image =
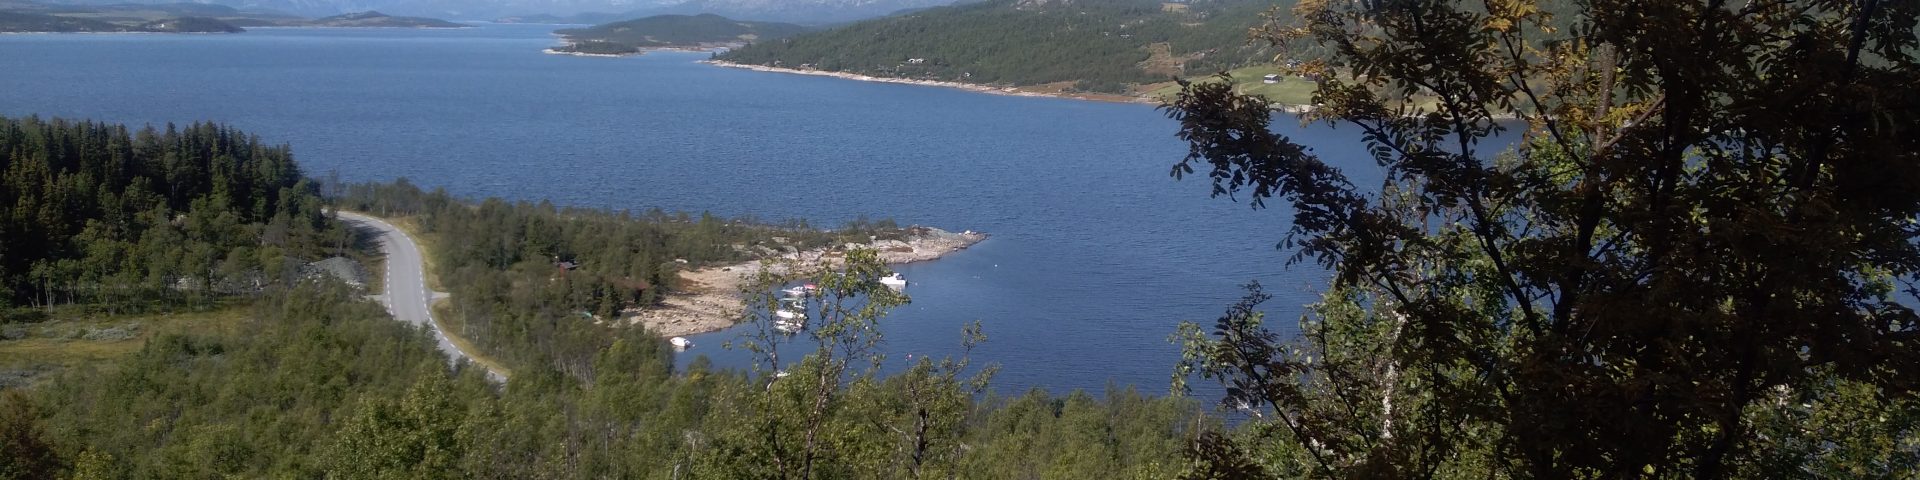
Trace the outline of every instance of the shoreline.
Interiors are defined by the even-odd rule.
[[[231,35],[245,33],[244,29],[240,32],[173,32],[151,31],[75,31],[71,32],[53,31],[8,31],[0,32],[0,35]]]
[[[760,260],[677,272],[685,291],[668,293],[659,305],[622,311],[621,321],[629,325],[643,325],[653,334],[662,338],[693,335],[721,331],[735,326],[747,305],[739,292],[750,277],[759,271],[762,265]],[[856,247],[875,249],[887,265],[898,265],[935,260],[970,247],[989,238],[988,234],[969,231],[956,233],[930,227],[915,226],[905,229],[910,233],[905,240],[881,240],[869,243],[853,243],[785,254],[772,258],[811,264],[834,261],[845,250]]]
[[[542,51],[543,54],[570,56],[604,58],[621,58],[644,55],[647,52],[638,52],[623,54],[604,54],[577,52],[562,51],[555,48],[547,48]]]
[[[831,77],[858,81],[912,85],[948,88],[988,94],[1023,97],[1057,98],[1114,103],[1154,104],[1156,102],[1148,97],[1112,94],[1072,94],[1035,91],[1018,87],[999,87],[961,82],[880,77],[844,72],[810,69],[789,68],[737,63],[721,60],[703,60],[702,63],[728,68],[734,68],[762,72]]]
[[[721,60],[700,60],[701,63],[727,68],[734,68],[761,72],[830,77],[857,81],[900,84],[957,89],[977,93],[1010,96],[1053,98],[1099,102],[1156,105],[1161,102],[1146,96],[1107,94],[1078,94],[1037,91],[1020,87],[999,87],[961,82],[877,77],[853,73],[812,69],[802,69],[737,63]],[[1315,105],[1272,103],[1268,107],[1274,111],[1295,115],[1304,115],[1316,110]],[[1515,118],[1510,115],[1494,115],[1495,119],[1509,120]]]

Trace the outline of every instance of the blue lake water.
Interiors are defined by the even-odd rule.
[[[1239,284],[1260,279],[1274,295],[1269,324],[1288,329],[1326,276],[1312,267],[1284,269],[1285,254],[1273,248],[1287,228],[1287,213],[1209,198],[1205,179],[1174,182],[1166,172],[1186,152],[1170,120],[1150,106],[988,95],[957,90],[745,71],[699,64],[706,54],[667,53],[617,59],[544,55],[551,27],[490,25],[468,30],[257,29],[240,35],[0,35],[0,115],[81,117],[135,124],[215,120],[288,144],[312,175],[336,170],[347,181],[403,178],[463,195],[552,200],[558,204],[625,209],[657,208],[836,224],[862,215],[994,235],[990,240],[940,261],[902,266],[913,301],[884,322],[890,365],[905,365],[902,357],[956,353],[963,323],[980,320],[991,340],[974,357],[1003,366],[994,389],[1007,394],[1040,386],[1056,392],[1129,384],[1164,393],[1179,350],[1166,339],[1182,319],[1207,323],[1240,296]],[[1378,178],[1351,129],[1286,129],[1361,177]],[[744,365],[747,355],[717,348],[737,332],[722,332],[693,338],[720,365]]]

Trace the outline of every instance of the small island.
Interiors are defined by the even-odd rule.
[[[712,14],[696,15],[661,15],[604,24],[586,28],[564,29],[554,32],[562,37],[566,44],[547,49],[546,53],[592,56],[622,56],[639,54],[649,50],[692,50],[703,51],[738,47],[759,41],[783,38],[807,31],[806,27],[787,23],[738,21]]]

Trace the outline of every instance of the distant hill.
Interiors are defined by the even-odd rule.
[[[141,24],[139,28],[145,31],[152,32],[179,33],[240,33],[246,31],[242,28],[218,19],[203,17],[179,17],[170,19],[157,20]]]
[[[642,48],[736,46],[788,37],[806,31],[806,27],[783,23],[738,21],[711,14],[696,15],[662,15],[599,25],[587,28],[558,30],[554,32],[563,36],[570,44],[553,50],[572,53],[615,54],[631,53]]]
[[[151,32],[184,33],[240,32],[242,27],[279,25],[306,19],[281,13],[242,10],[227,6],[195,3],[82,5],[47,3],[18,0],[0,0],[0,14],[5,14],[5,20],[0,20],[0,31],[13,32]]]
[[[244,32],[242,28],[218,19],[205,17],[137,18],[114,17],[89,11],[63,11],[59,14],[33,13],[18,11],[0,11],[0,32],[11,33],[89,33],[122,32],[187,33],[233,33]]]
[[[376,11],[368,11],[327,17],[301,22],[291,23],[290,25],[322,27],[364,27],[387,28],[467,28],[471,26],[438,19],[419,17],[389,16]]]
[[[331,17],[360,15],[373,10],[398,18],[473,20],[490,19],[505,23],[597,24],[661,15],[687,15],[714,14],[734,19],[814,25],[830,25],[954,4],[956,0],[190,0],[0,0],[0,11],[85,18],[89,15],[106,15],[114,18],[90,18],[111,23],[143,22],[180,17],[203,17],[216,19],[238,26],[357,26],[426,27],[430,25],[372,25]],[[332,24],[315,23],[311,17],[331,18]],[[433,27],[456,28],[450,25],[435,23]],[[31,4],[34,8],[15,8]]]
[[[0,32],[16,33],[31,32],[57,32],[61,33],[80,32],[114,32],[135,31],[132,27],[94,20],[29,13],[0,11]]]
[[[1266,9],[1291,5],[1291,0],[1195,0],[1183,3],[1137,0],[991,0],[985,2],[937,8],[865,21],[776,41],[760,42],[721,54],[719,59],[738,63],[846,72],[875,76],[1017,86],[1047,86],[1063,91],[1140,94],[1176,77],[1188,77],[1272,61],[1272,52],[1259,45],[1247,45],[1246,33]]]
[[[738,19],[787,22],[817,25],[839,23],[880,16],[907,9],[949,5],[954,0],[193,0],[198,2],[235,7],[243,10],[283,12],[314,17],[373,10],[395,14],[462,20],[501,19],[519,23],[583,23],[592,24],[664,14],[692,14],[711,13]],[[179,2],[184,0],[42,0],[46,2],[94,6],[112,4],[162,4]]]
[[[524,24],[593,24],[604,23],[616,19],[619,15],[604,13],[583,13],[566,16],[547,14],[516,15],[497,18],[492,20],[495,23]]]
[[[185,1],[233,7],[244,10],[280,12],[308,17],[321,17],[373,10],[398,15],[422,16],[465,20],[495,18],[513,15],[545,14],[566,15],[589,11],[624,12],[673,4],[681,0],[38,0],[45,2],[92,6],[119,4],[167,4]]]

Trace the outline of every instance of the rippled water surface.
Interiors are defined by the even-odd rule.
[[[1288,328],[1324,275],[1314,268],[1283,269],[1284,254],[1272,248],[1286,230],[1286,213],[1208,197],[1206,183],[1170,181],[1167,170],[1186,152],[1173,123],[1150,106],[988,95],[945,89],[725,69],[697,63],[705,54],[674,53],[617,59],[543,55],[551,26],[489,26],[461,31],[259,29],[240,35],[0,35],[0,115],[67,116],[138,124],[217,120],[292,146],[311,174],[336,171],[346,180],[408,179],[463,195],[552,200],[560,204],[613,208],[689,210],[833,224],[863,215],[995,235],[974,248],[939,261],[902,266],[913,301],[885,322],[890,365],[904,365],[903,357],[956,353],[963,323],[980,319],[991,339],[975,358],[1002,365],[995,389],[1010,394],[1038,386],[1058,392],[1130,383],[1150,392],[1164,392],[1178,349],[1167,340],[1179,320],[1209,321],[1241,295],[1237,285],[1258,278],[1275,294],[1269,323]],[[1352,130],[1289,130],[1317,145],[1323,155],[1371,177],[1377,169],[1360,153]],[[723,365],[742,365],[746,355],[717,348],[735,332],[696,336],[700,353]]]

